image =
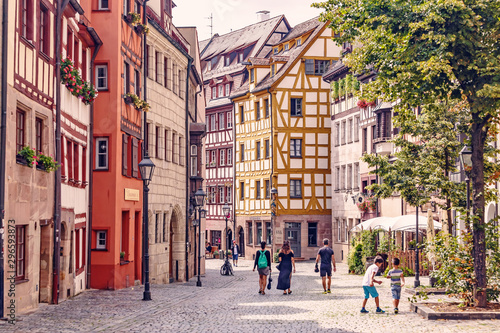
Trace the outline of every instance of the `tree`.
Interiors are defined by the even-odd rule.
[[[500,105],[500,0],[494,0],[353,0],[329,0],[312,6],[325,9],[321,19],[330,20],[330,27],[341,34],[335,41],[354,43],[359,46],[344,61],[354,71],[361,73],[371,66],[377,73],[377,79],[370,84],[369,90],[387,101],[400,101],[395,110],[415,107],[422,104],[430,104],[435,100],[466,99],[471,121],[468,130],[472,153],[472,168],[471,173],[472,187],[474,266],[476,285],[475,301],[478,307],[486,306],[486,280],[484,216],[485,194],[484,155],[487,138],[492,129],[496,130]]]

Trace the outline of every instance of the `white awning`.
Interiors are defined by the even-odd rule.
[[[404,231],[415,232],[416,228],[416,215],[403,215],[396,217],[378,217],[370,219],[359,224],[352,228],[349,232],[358,232],[364,230],[373,230],[380,229],[386,231]],[[418,230],[426,230],[428,223],[427,217],[419,214],[418,221]],[[434,228],[440,230],[442,229],[442,224],[434,220]]]

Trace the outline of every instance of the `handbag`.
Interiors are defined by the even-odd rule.
[[[276,268],[279,272],[280,270],[281,261],[276,267]]]
[[[315,273],[319,272],[318,264],[316,263],[315,265],[314,272],[317,272]]]
[[[271,284],[272,280],[271,273],[269,275],[267,289],[270,290],[271,288]]]

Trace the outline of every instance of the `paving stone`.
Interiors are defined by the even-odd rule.
[[[497,332],[500,325],[498,320],[463,321],[457,320],[429,321],[410,311],[410,303],[404,295],[400,304],[400,315],[393,314],[389,280],[384,279],[382,286],[377,287],[385,314],[375,315],[375,304],[371,298],[366,306],[370,313],[365,315],[359,313],[363,297],[362,276],[348,275],[346,265],[338,264],[338,272],[334,274],[332,282],[332,294],[323,295],[320,277],[314,271],[314,262],[300,262],[296,264],[297,270],[292,279],[292,295],[284,295],[276,289],[278,272],[273,271],[272,290],[266,290],[266,295],[258,294],[258,272],[252,272],[253,261],[240,260],[238,267],[234,267],[234,276],[222,276],[218,273],[223,260],[207,260],[207,274],[201,278],[203,287],[196,287],[196,277],[185,283],[177,283],[166,285],[152,285],[151,290],[153,301],[142,301],[142,286],[116,291],[90,290],[58,305],[41,305],[39,309],[31,313],[17,316],[19,320],[14,326],[1,321],[0,332],[217,332],[264,332],[376,332],[386,331],[409,332],[463,332]],[[432,300],[445,299],[444,295],[433,295]],[[413,285],[413,278],[407,278],[407,285]]]

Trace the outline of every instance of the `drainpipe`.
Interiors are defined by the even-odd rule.
[[[88,161],[89,173],[89,208],[88,219],[87,242],[87,268],[86,289],[91,289],[91,255],[92,233],[92,229],[93,199],[92,201],[93,193],[93,167],[94,145],[93,135],[94,131],[94,102],[90,106],[90,124],[89,135],[90,139],[89,146],[89,157]],[[93,38],[96,45],[90,62],[91,84],[94,87],[95,81],[94,69],[96,57],[102,45],[102,41],[101,40],[93,28],[87,27],[87,29]]]
[[[190,181],[189,172],[190,168],[189,165],[190,161],[189,156],[190,141],[189,130],[189,80],[191,67],[193,60],[189,55],[188,58],[188,63],[186,75],[185,103],[185,142],[186,140],[185,149],[185,154],[186,176],[186,223],[185,234],[186,246],[185,250],[186,270],[186,281],[189,281],[188,249],[187,244],[189,233],[189,222],[190,216],[189,212],[190,196]]]
[[[3,7],[2,30],[3,37],[2,40],[2,63],[1,86],[1,111],[0,134],[0,229],[4,231],[3,222],[5,210],[5,174],[6,170],[5,166],[6,160],[6,132],[7,110],[7,63],[8,45],[7,41],[8,35],[8,0],[3,0]],[[0,318],[4,319],[4,260],[3,245],[4,239],[2,235],[0,238]]]
[[[53,235],[54,239],[53,264],[53,278],[52,301],[53,304],[58,304],[59,275],[60,271],[60,240],[61,218],[61,170],[59,167],[55,172],[55,182],[54,195],[55,199],[54,206],[54,231]],[[61,162],[62,158],[61,145],[61,76],[60,72],[61,62],[61,52],[62,50],[60,38],[56,38],[55,51],[55,59],[56,65],[55,69],[56,83],[56,102],[55,141],[56,161]],[[64,10],[68,4],[70,0],[58,0],[58,3],[56,17],[56,36],[62,36],[62,15]]]
[[[272,95],[268,87],[267,91],[269,95],[269,100],[268,104],[271,124],[270,123],[271,135],[270,145],[271,163],[270,187],[270,192],[273,186],[274,163],[273,148],[274,145],[273,128]],[[271,261],[274,257],[274,241],[275,243],[274,234],[275,228],[274,224],[276,223],[277,215],[277,206],[276,209],[276,215],[273,220],[272,213],[271,216],[271,233],[272,237],[271,242]],[[276,196],[276,202],[278,199],[278,193]],[[270,193],[270,197],[272,200],[272,194]]]
[[[147,101],[147,78],[148,58],[149,54],[147,54],[147,34],[143,34],[143,82],[143,93],[144,101]],[[141,280],[144,285],[145,282],[145,258],[146,246],[149,246],[149,234],[142,237],[143,242],[142,245],[141,276]],[[148,145],[148,138],[146,134],[147,118],[147,112],[143,112],[143,133],[144,137],[143,139],[143,143],[142,160],[145,156],[149,156]],[[147,25],[147,0],[143,0],[143,24]],[[149,218],[148,211],[143,211],[143,217],[146,213],[147,219],[143,218],[142,233],[144,234],[146,227],[144,220],[149,222]],[[143,189],[143,200],[145,195]]]

